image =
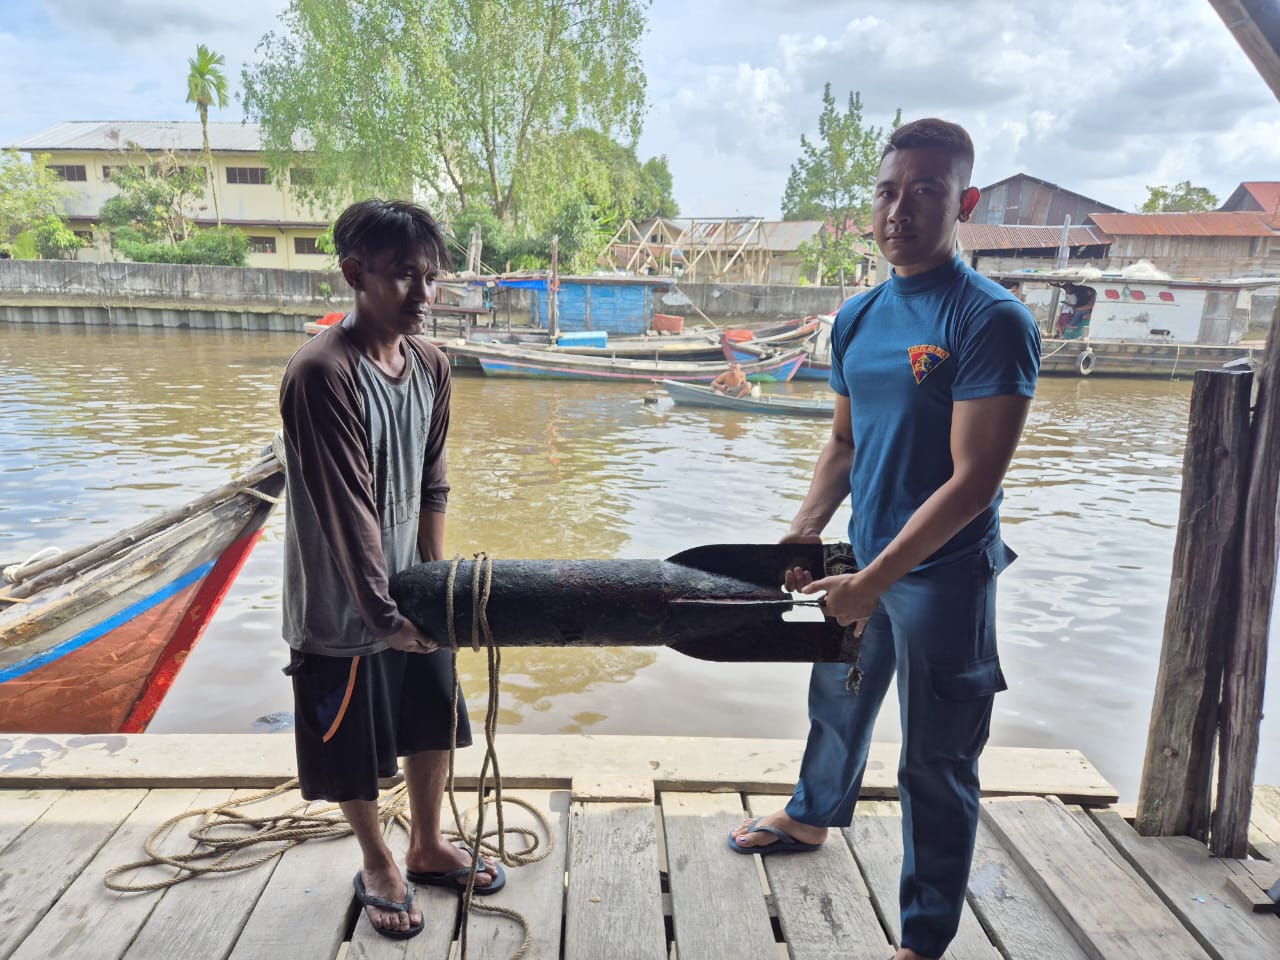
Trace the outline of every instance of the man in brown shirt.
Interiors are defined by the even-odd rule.
[[[470,854],[440,834],[440,811],[454,726],[459,747],[472,742],[462,697],[450,712],[455,680],[449,655],[400,613],[388,590],[389,576],[422,560],[443,560],[447,493],[445,443],[449,421],[450,380],[448,363],[437,347],[417,337],[434,300],[436,274],[449,259],[443,236],[429,213],[412,203],[369,200],[351,205],[334,223],[334,240],[342,271],[355,296],[352,312],[298,350],[285,369],[280,395],[288,482],[285,544],[284,635],[293,652],[287,672],[293,677],[299,774],[303,797],[338,802],[359,841],[364,863],[352,882],[375,930],[400,939],[417,935],[425,924],[414,904],[410,882],[464,889],[470,871]],[[413,819],[405,877],[382,837],[378,816],[378,779],[395,775],[402,757]],[[506,881],[501,868],[487,859],[476,873],[475,893],[496,893]]]

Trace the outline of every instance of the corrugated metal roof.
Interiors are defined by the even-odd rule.
[[[33,152],[63,150],[120,150],[132,141],[145,150],[199,151],[203,149],[201,124],[196,121],[155,122],[151,121],[70,121],[59,123],[10,145],[13,149]],[[256,152],[262,150],[259,126],[253,123],[211,122],[208,126],[210,146],[213,151]]]
[[[1274,224],[1275,218],[1280,217],[1280,182],[1274,181],[1257,181],[1253,182],[1244,182],[1240,184],[1254,199],[1260,206],[1263,213],[1272,218]]]
[[[966,223],[960,223],[957,236],[959,245],[964,250],[1005,250],[1038,248],[1055,249],[1061,244],[1062,226],[997,225]],[[1101,230],[1085,226],[1073,226],[1068,228],[1068,246],[1107,245],[1112,239]]]
[[[1204,237],[1269,237],[1278,232],[1271,228],[1262,214],[1246,212],[1207,212],[1203,213],[1117,214],[1097,213],[1090,218],[1104,231],[1114,236],[1126,235]]]
[[[768,248],[773,251],[794,251],[803,243],[814,239],[823,228],[823,221],[767,221],[762,224]]]

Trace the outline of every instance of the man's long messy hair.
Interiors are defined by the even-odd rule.
[[[333,235],[339,263],[350,257],[367,258],[384,253],[393,253],[397,260],[405,260],[422,253],[437,270],[449,267],[450,258],[443,232],[434,218],[425,208],[408,201],[387,201],[374,198],[353,203],[342,212],[334,223]]]

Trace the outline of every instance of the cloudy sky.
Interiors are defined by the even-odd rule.
[[[823,85],[829,81],[840,105],[855,90],[861,93],[869,122],[884,124],[900,106],[906,119],[936,114],[965,124],[979,146],[975,181],[983,185],[1022,171],[1122,208],[1135,208],[1145,197],[1144,185],[1189,180],[1225,197],[1240,180],[1280,180],[1280,107],[1206,0],[654,0],[644,47],[650,102],[639,156],[667,155],[682,213],[699,216],[778,216],[784,186],[803,133],[815,133]],[[225,54],[234,89],[261,36],[274,25],[287,0],[0,0],[0,90],[7,91],[0,117],[0,146],[61,120],[195,119],[185,97],[186,60],[200,41]],[[213,120],[239,121],[239,104],[213,113]]]

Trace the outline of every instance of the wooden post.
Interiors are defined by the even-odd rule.
[[[1183,467],[1181,501],[1161,654],[1135,822],[1137,832],[1149,836],[1191,835],[1204,842],[1209,834],[1218,712],[1224,656],[1234,628],[1235,589],[1241,510],[1246,491],[1250,446],[1249,414],[1253,375],[1248,372],[1199,370],[1195,373]]]
[[[553,345],[558,339],[558,235],[553,235],[552,240],[550,275],[548,286],[548,320],[549,340]]]
[[[1277,500],[1280,493],[1280,305],[1276,305],[1258,383],[1252,430],[1253,438],[1247,497],[1244,507],[1239,568],[1238,611],[1233,640],[1225,656],[1221,714],[1217,806],[1214,812],[1210,849],[1215,856],[1238,858],[1247,855],[1249,822],[1260,732],[1271,609],[1274,597],[1277,553]]]

